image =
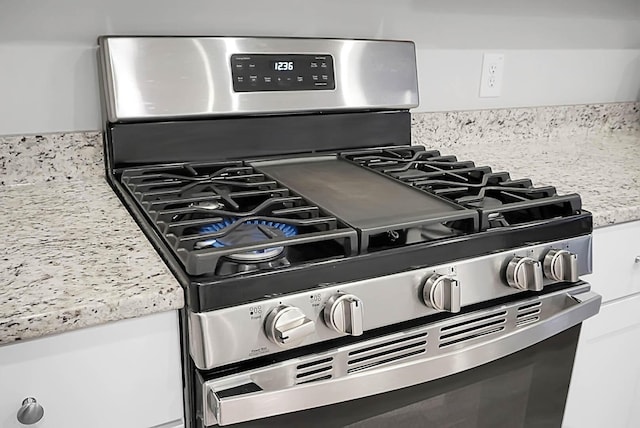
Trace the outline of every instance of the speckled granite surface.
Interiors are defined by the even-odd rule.
[[[0,187],[0,229],[4,241],[0,248],[0,344],[62,332],[82,327],[179,308],[184,305],[182,289],[103,178],[97,177],[90,180]]]
[[[47,182],[64,182],[84,177],[95,178],[104,175],[103,149],[102,134],[98,132],[80,132],[78,133],[51,134],[24,136],[0,136],[0,186],[5,185],[23,184]]]
[[[497,142],[515,142],[573,135],[587,135],[594,132],[598,133],[619,131],[628,132],[640,131],[640,103],[624,103],[506,109],[414,114],[412,118],[412,141],[434,141],[445,145],[455,143],[481,144]]]

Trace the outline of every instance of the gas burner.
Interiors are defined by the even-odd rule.
[[[261,243],[271,239],[292,237],[298,234],[297,228],[288,224],[270,221],[260,220],[250,220],[241,222],[237,219],[224,219],[223,221],[203,226],[200,230],[201,234],[208,234],[227,230],[222,237],[201,241],[195,244],[195,248],[200,249],[209,247],[218,248],[237,246],[244,246]],[[281,255],[284,250],[284,246],[277,246],[264,249],[250,251],[231,254],[226,257],[230,260],[245,263],[254,264],[271,260]]]
[[[505,217],[504,214],[500,213],[490,213],[487,217],[488,222],[489,226],[493,228],[496,227],[504,227],[509,226],[509,223]]]
[[[456,199],[454,200],[464,206],[471,208],[476,208],[480,210],[492,211],[499,210],[504,204],[503,200],[499,199],[498,197],[505,197],[499,192],[493,196],[497,196],[496,197],[486,196],[482,190],[477,197],[469,196]],[[503,213],[497,212],[491,212],[487,214],[487,220],[488,224],[491,228],[502,227],[506,227],[510,225]]]
[[[207,200],[205,201],[201,201],[189,204],[190,207],[200,208],[201,209],[213,211],[215,210],[219,210],[225,207],[223,203],[217,201],[211,200]]]
[[[513,180],[507,172],[493,172],[491,168],[486,166],[476,166],[472,161],[460,161],[454,156],[443,156],[436,150],[426,150],[420,146],[374,149],[341,153],[342,158],[394,178],[425,192],[441,197],[466,208],[478,210],[479,219],[479,231],[496,228],[572,216],[581,211],[580,197],[575,194],[559,196],[552,186],[534,187],[529,179]]]
[[[290,266],[290,262],[286,256],[286,251],[284,251],[284,247],[277,247],[281,249],[279,254],[272,259],[261,261],[238,261],[237,259],[233,259],[233,255],[221,258],[220,262],[215,271],[216,275],[222,276],[226,276],[240,273],[244,273],[262,270],[271,270],[277,268]]]
[[[420,241],[426,239],[430,241],[458,236],[462,234],[454,225],[443,224],[439,224],[434,224],[428,225],[420,228]],[[416,242],[420,242],[417,239]]]
[[[236,273],[259,270],[268,270],[289,264],[281,260],[288,254],[291,264],[354,255],[357,251],[357,233],[337,218],[253,167],[239,161],[187,163],[129,168],[122,172],[121,181],[134,198],[190,275],[218,274],[221,264],[227,265],[221,271]]]
[[[475,208],[490,209],[497,208],[503,205],[503,204],[499,199],[491,197],[486,196],[474,201],[468,201],[463,204]]]

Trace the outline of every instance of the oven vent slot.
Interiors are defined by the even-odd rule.
[[[517,317],[516,326],[518,327],[530,324],[539,321],[541,312],[542,302],[534,302],[536,303],[520,306],[517,310]]]
[[[526,311],[530,309],[539,308],[542,306],[542,302],[541,301],[537,301],[537,302],[532,303],[518,307],[517,311],[518,313]]]
[[[296,376],[295,383],[300,384],[323,380],[329,379],[332,377],[333,369],[333,357],[329,357],[314,361],[301,364],[296,367]]]
[[[426,352],[427,339],[426,339],[427,333],[422,333],[401,338],[354,350],[348,353],[348,368],[347,373],[353,373],[410,358]]]
[[[505,330],[506,319],[507,311],[498,312],[471,319],[464,322],[445,326],[440,329],[439,348],[443,348],[497,333]]]

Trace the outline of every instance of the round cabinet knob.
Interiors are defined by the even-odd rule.
[[[507,282],[510,287],[522,290],[541,291],[543,288],[543,282],[542,267],[539,261],[529,257],[520,257],[516,256],[507,264],[506,275]]]
[[[291,306],[282,305],[275,308],[267,315],[265,322],[265,334],[271,341],[279,346],[287,348],[296,346],[302,343],[306,337],[315,332],[315,326],[314,322],[306,317],[304,313],[298,308]]]
[[[551,249],[546,255],[543,261],[543,268],[545,276],[549,279],[555,281],[577,282],[578,280],[577,255],[565,250]]]
[[[363,335],[363,302],[357,297],[350,294],[339,293],[333,296],[328,300],[324,310],[324,319],[327,326],[339,333],[355,336]]]
[[[451,276],[434,274],[427,278],[423,286],[422,295],[424,303],[428,306],[440,311],[446,311],[454,313],[460,312],[461,305],[460,288],[458,281]]]
[[[26,425],[30,425],[34,424],[38,422],[43,418],[44,414],[44,408],[38,403],[36,399],[32,397],[28,397],[23,400],[21,408],[17,411],[17,420],[22,424]]]

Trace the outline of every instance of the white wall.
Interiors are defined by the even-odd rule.
[[[201,0],[178,1],[162,0],[0,0],[0,135],[8,134],[100,129],[100,120],[94,48],[96,37],[103,34],[129,34],[272,35],[410,39],[417,43],[421,101],[420,111],[431,111],[585,103],[632,101],[640,99],[640,3],[636,0],[482,0],[348,0],[301,0],[241,1]],[[477,97],[482,54],[488,51],[504,52],[506,56],[502,97],[494,99],[481,99]]]

